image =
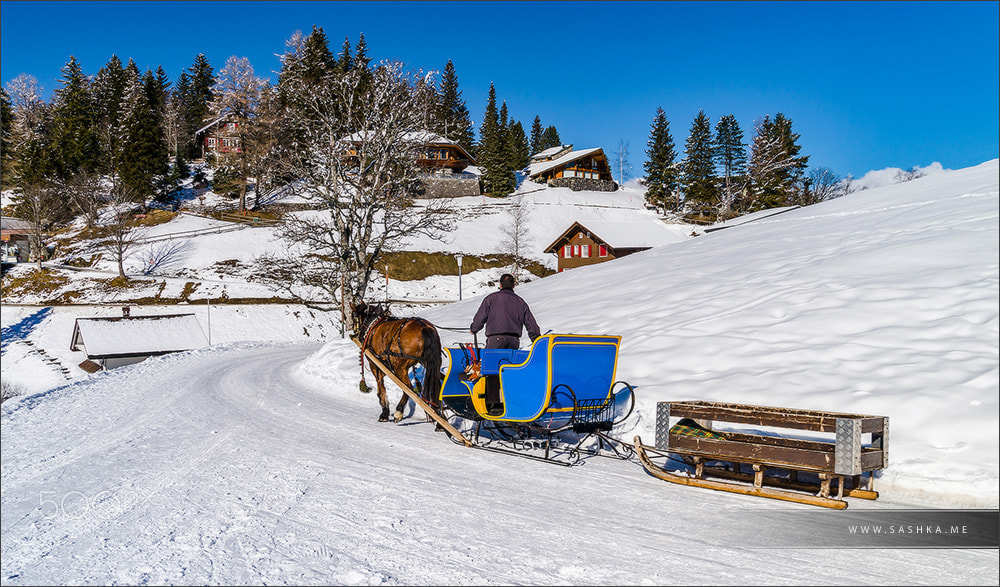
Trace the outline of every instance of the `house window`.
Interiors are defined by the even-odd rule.
[[[572,246],[570,245],[565,245],[563,248],[562,254],[563,258],[570,258],[572,255]]]
[[[208,138],[207,141],[208,146],[211,147],[215,147],[216,145],[216,139],[214,138]]]
[[[588,244],[583,244],[585,245],[581,245],[581,256],[584,258],[589,258],[590,256],[590,245]]]
[[[573,245],[573,256],[576,257],[580,257],[580,245]]]
[[[608,255],[607,245],[606,244],[603,244],[599,245],[599,256],[602,257],[607,257]]]
[[[563,176],[569,178],[575,177],[575,171],[567,169],[563,172]]]

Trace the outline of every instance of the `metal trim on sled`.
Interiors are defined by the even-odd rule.
[[[570,334],[548,334],[537,338],[528,351],[503,349],[447,348],[449,360],[440,395],[441,405],[463,419],[473,423],[470,433],[475,447],[567,466],[577,464],[585,453],[628,459],[634,453],[629,445],[607,435],[613,427],[628,417],[634,406],[633,388],[626,382],[615,380],[620,337]],[[498,411],[489,410],[486,402],[487,384],[495,386],[501,405]],[[470,381],[466,373],[467,367],[478,360],[483,377]],[[597,450],[586,450],[583,445],[596,437]]]
[[[848,507],[844,497],[875,499],[879,496],[873,489],[875,471],[887,467],[888,418],[884,417],[775,407],[693,401],[689,402],[658,402],[655,447],[644,446],[639,436],[635,437],[635,449],[645,469],[654,476],[674,483],[840,509]],[[796,430],[832,434],[834,438],[824,440],[793,438],[772,433],[758,434],[713,430],[714,422]],[[679,455],[694,471],[691,476],[653,464],[652,455],[665,456]],[[707,479],[708,475],[730,480],[726,481]],[[743,472],[742,466],[749,466],[753,472]],[[837,495],[830,493],[835,482]],[[765,474],[778,471],[778,476]],[[815,477],[814,482],[803,477]]]

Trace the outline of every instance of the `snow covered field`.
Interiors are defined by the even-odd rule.
[[[775,513],[813,512],[816,508],[666,484],[644,474],[638,463],[592,458],[579,467],[564,468],[456,446],[416,414],[397,425],[379,422],[376,396],[358,393],[358,353],[329,319],[298,307],[212,308],[213,347],[169,356],[69,382],[45,381],[2,407],[2,584],[674,584],[998,584],[997,549],[854,549],[778,548],[774,527],[752,523]],[[891,509],[997,508],[1000,501],[1000,165],[994,160],[966,170],[942,171],[906,183],[868,189],[849,196],[676,242],[605,264],[566,272],[519,286],[544,331],[622,335],[618,376],[637,387],[637,411],[615,435],[653,441],[656,401],[696,399],[883,415],[890,418],[889,466],[876,481],[879,501],[855,500],[832,520],[860,522]],[[44,373],[15,340],[29,338],[55,354],[68,345],[71,310],[3,307],[4,380],[18,372]],[[408,309],[444,328],[466,328],[486,288],[484,278],[467,280],[463,302]],[[472,247],[477,231],[460,228],[449,247]],[[442,329],[444,343],[469,342],[468,334]],[[802,518],[806,531],[825,527]]]

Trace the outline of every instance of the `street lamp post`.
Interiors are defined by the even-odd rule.
[[[459,271],[458,275],[459,277],[459,300],[462,301],[462,268],[463,254],[457,254],[456,257],[457,262]]]

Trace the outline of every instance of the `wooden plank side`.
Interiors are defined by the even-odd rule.
[[[666,481],[683,485],[701,487],[716,490],[781,500],[836,509],[844,509],[848,507],[847,501],[807,494],[802,494],[766,487],[747,486],[726,482],[688,477],[672,473],[654,464],[646,453],[640,437],[636,436],[634,440],[634,446],[637,454],[644,468],[649,474]]]
[[[397,377],[391,370],[374,355],[370,349],[364,349],[364,356],[369,359],[421,409],[444,428],[447,432],[459,440],[467,447],[472,447],[473,443],[463,435],[445,418],[436,413],[410,386],[408,382],[404,382]],[[352,336],[351,339],[360,349],[362,344],[357,338]]]
[[[683,401],[681,402],[669,402],[671,416],[686,417],[699,420],[715,420],[736,423],[789,428],[827,432],[836,432],[836,419],[841,418],[862,420],[862,432],[877,432],[882,430],[882,417],[855,414],[740,404],[732,404],[717,402]]]
[[[713,460],[776,465],[806,470],[832,472],[834,464],[834,456],[832,452],[775,445],[671,435],[668,451],[699,456]]]

